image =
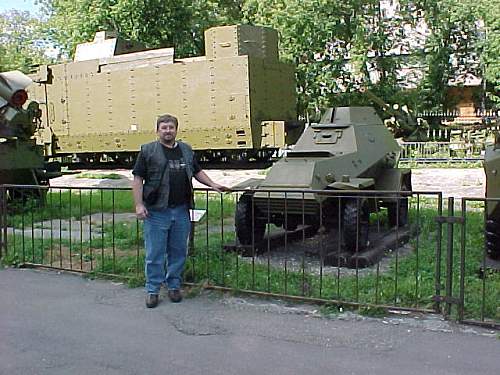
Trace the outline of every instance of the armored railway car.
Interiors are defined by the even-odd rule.
[[[155,122],[159,115],[169,113],[178,117],[180,124],[178,137],[192,145],[201,162],[242,162],[267,160],[277,149],[295,141],[303,130],[296,120],[296,99],[294,66],[278,61],[278,34],[274,29],[245,25],[210,28],[205,33],[205,56],[175,60],[173,47],[146,51],[139,44],[126,42],[108,32],[97,33],[93,42],[81,44],[77,48],[74,61],[63,64],[40,66],[32,78],[35,83],[29,89],[31,97],[41,103],[43,125],[37,136],[48,157],[57,157],[78,162],[87,167],[110,161],[113,165],[131,163],[142,144],[155,139]]]

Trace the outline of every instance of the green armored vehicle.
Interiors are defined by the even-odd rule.
[[[18,71],[0,72],[0,184],[26,184],[35,185],[48,183],[45,177],[43,150],[36,143],[34,135],[40,124],[41,113],[37,102],[30,102],[25,109],[23,105],[27,102],[28,96],[25,89],[31,84],[30,78]]]
[[[35,84],[28,88],[32,97],[41,103],[43,128],[37,135],[38,142],[44,145],[47,156],[60,157],[77,162],[88,168],[107,162],[117,165],[131,165],[141,145],[156,139],[154,123],[161,114],[169,113],[178,117],[180,125],[178,137],[192,145],[202,163],[224,163],[269,160],[275,151],[287,144],[293,144],[303,128],[296,120],[296,87],[294,66],[278,60],[278,32],[270,28],[247,25],[213,27],[205,31],[205,56],[177,59],[173,48],[147,49],[136,43],[124,40],[110,32],[98,32],[93,42],[78,45],[73,62],[40,66],[32,77]]]
[[[393,191],[411,191],[411,170],[396,168],[400,149],[393,136],[383,123],[372,107],[340,107],[328,111],[323,117],[321,123],[311,124],[304,132],[292,150],[271,168],[266,178],[253,186],[251,190],[241,196],[237,205],[235,224],[237,237],[241,245],[250,245],[261,241],[268,222],[292,230],[303,223],[318,228],[322,225],[327,230],[339,222],[339,212],[344,249],[353,252],[367,246],[368,241],[369,214],[382,206],[388,207],[388,218],[391,225],[406,225],[409,200],[388,194],[385,198],[369,198],[367,194],[359,194],[366,190]],[[336,191],[344,194],[333,195],[321,193],[323,191]],[[342,195],[350,197],[338,199]]]
[[[484,168],[486,176],[486,198],[500,198],[500,136],[498,133],[495,138],[495,143],[486,148],[484,160]],[[485,235],[486,250],[489,257],[496,260],[500,259],[500,201],[487,201],[487,219]]]

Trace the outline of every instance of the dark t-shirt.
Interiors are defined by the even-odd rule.
[[[186,164],[183,158],[181,148],[177,146],[173,148],[163,147],[164,154],[168,164],[169,180],[169,206],[175,206],[181,204],[189,204],[191,196],[191,186],[187,176],[186,168]],[[201,169],[195,159],[193,160],[194,174],[198,173]]]
[[[162,145],[163,151],[168,164],[169,180],[169,206],[176,206],[182,204],[189,204],[191,197],[191,187],[186,170],[186,164],[183,158],[182,151],[180,147],[169,148]],[[139,157],[137,160],[132,173],[143,178],[146,177],[146,172],[147,166],[143,158]],[[193,160],[193,174],[197,174],[201,169],[195,157]]]

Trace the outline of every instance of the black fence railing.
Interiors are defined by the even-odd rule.
[[[490,325],[498,329],[500,325],[500,242],[496,240],[500,237],[500,219],[497,207],[500,203],[500,198],[462,198],[460,207],[457,207],[458,217],[463,218],[463,223],[460,227],[458,237],[454,237],[456,254],[451,253],[456,272],[451,276],[453,292],[459,299],[458,309],[459,321],[484,325]]]
[[[484,158],[484,152],[485,142],[472,142],[458,141],[456,142],[403,142],[400,144],[401,148],[401,153],[400,160],[407,162],[425,163],[456,162],[469,162],[482,161]]]
[[[196,188],[188,257],[184,278],[185,282],[216,288],[364,308],[381,308],[444,313],[465,321],[494,325],[499,323],[499,305],[500,275],[485,264],[484,239],[484,202],[464,200],[463,220],[450,220],[456,212],[447,210],[440,192],[415,192],[275,190],[244,191],[222,194]],[[144,284],[144,254],[142,222],[136,219],[130,189],[46,187],[4,185],[0,189],[1,207],[0,256],[5,263],[23,266],[45,267],[91,274],[120,277],[137,286]],[[448,201],[448,208],[456,204]]]

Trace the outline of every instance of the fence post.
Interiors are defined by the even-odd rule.
[[[436,295],[434,299],[436,302],[436,308],[439,312],[439,302],[445,302],[446,304],[443,314],[446,319],[451,313],[451,308],[452,304],[458,305],[460,315],[461,311],[461,306],[463,305],[462,296],[463,289],[460,292],[460,297],[458,298],[453,297],[453,268],[454,248],[453,243],[454,231],[453,224],[462,224],[462,235],[461,260],[463,263],[465,248],[464,249],[465,239],[464,241],[465,230],[464,226],[465,220],[465,216],[454,216],[454,197],[448,197],[448,216],[438,216],[436,218],[441,230],[442,224],[446,223],[448,228],[447,233],[446,273],[445,288],[445,295],[444,297],[440,295],[440,270],[441,266],[440,263],[441,253],[440,255],[441,244],[438,243],[436,263]],[[461,279],[461,287],[463,281]]]
[[[435,279],[435,303],[434,308],[436,312],[440,312],[441,290],[441,268],[442,246],[442,221],[437,220],[442,217],[443,204],[442,193],[440,193],[438,201],[438,216],[436,219],[438,226],[438,235],[436,243],[437,247],[436,248],[436,256]]]
[[[453,229],[453,222],[448,221],[448,239],[446,261],[446,282],[445,287],[446,299],[445,316],[449,316],[451,312],[451,302],[453,286]],[[448,217],[451,218],[454,216],[454,197],[448,197]]]
[[[465,289],[465,262],[466,240],[466,199],[462,197],[461,202],[463,223],[461,229],[461,240],[460,263],[460,272],[459,301],[460,301],[458,309],[458,318],[461,323],[464,319]]]
[[[4,192],[4,187],[0,185],[0,261],[3,257],[4,241],[4,200],[5,199]]]
[[[7,206],[8,208],[7,202],[8,198],[7,189],[5,186],[0,186],[0,258],[8,256],[8,239]]]

